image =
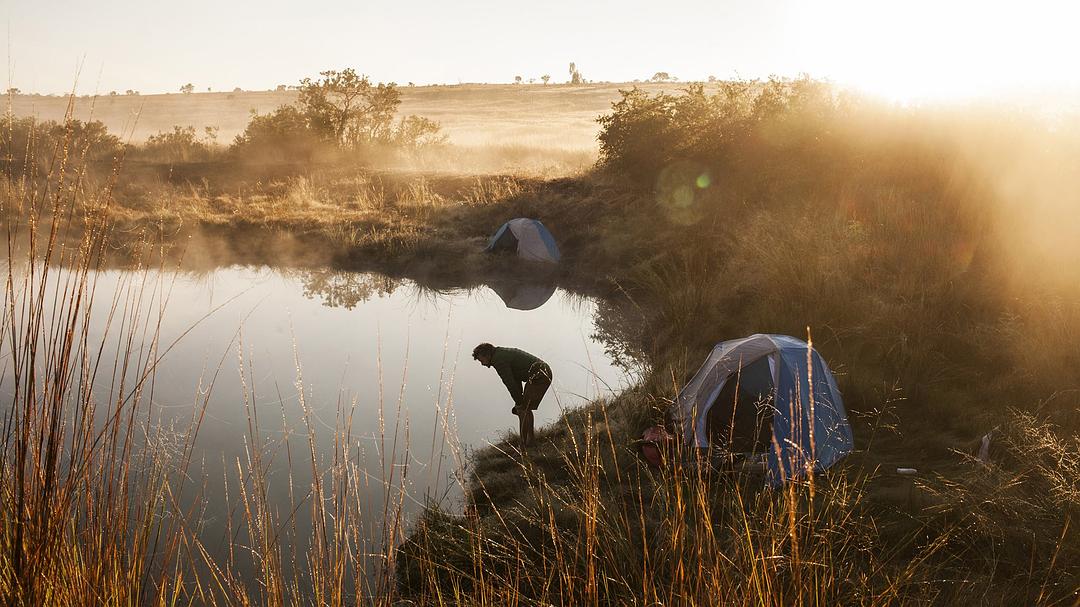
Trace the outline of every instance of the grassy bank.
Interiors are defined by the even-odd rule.
[[[474,461],[472,493],[464,516],[431,507],[417,524],[399,559],[398,587],[419,604],[671,604],[675,605],[910,604],[1074,604],[1077,590],[1076,535],[1070,523],[1077,511],[1075,443],[1015,412],[1008,419],[1013,424],[997,435],[996,463],[988,467],[971,461],[915,479],[892,476],[888,471],[848,468],[776,491],[761,491],[762,478],[682,466],[661,472],[649,468],[628,448],[627,441],[638,429],[642,410],[655,403],[645,394],[632,393],[576,412],[540,432],[540,446],[524,457],[506,442],[478,456]]]

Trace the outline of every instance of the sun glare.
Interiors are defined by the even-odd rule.
[[[802,58],[809,74],[826,76],[833,81],[899,102],[922,100],[951,100],[991,96],[1005,92],[1021,93],[1033,90],[1076,88],[1077,73],[1059,69],[1066,57],[1080,55],[1080,45],[1071,31],[1080,16],[1080,5],[1063,2],[980,2],[968,0],[941,2],[922,0],[900,3],[865,2],[852,0],[839,0],[801,5],[795,25],[813,36]]]

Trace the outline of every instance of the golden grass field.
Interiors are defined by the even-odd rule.
[[[440,122],[451,143],[462,146],[525,145],[530,147],[596,151],[597,117],[610,110],[610,104],[619,98],[619,89],[637,86],[653,93],[661,91],[673,92],[684,86],[678,83],[616,83],[580,85],[548,84],[496,85],[476,84],[400,87],[402,98],[399,114],[423,116]],[[298,94],[294,91],[253,91],[236,93],[211,92],[102,96],[76,98],[73,118],[102,120],[111,132],[128,134],[135,144],[158,132],[172,129],[174,125],[193,126],[201,132],[204,127],[218,127],[219,143],[228,143],[245,128],[252,111],[267,113],[281,105],[292,103]],[[17,117],[34,116],[41,120],[64,120],[68,98],[31,95],[13,96],[11,107]]]

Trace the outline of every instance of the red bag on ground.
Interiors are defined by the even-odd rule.
[[[670,442],[675,438],[661,426],[651,426],[644,431],[642,438],[639,443],[642,454],[651,467],[658,468],[663,467],[665,463],[664,458],[664,450],[670,451]]]

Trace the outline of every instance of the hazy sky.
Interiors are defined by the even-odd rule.
[[[718,77],[811,74],[895,97],[964,95],[1020,87],[1077,87],[1080,74],[1075,62],[1080,55],[1080,2],[1038,0],[1021,2],[918,0],[876,3],[872,0],[648,1],[599,2],[583,0],[512,1],[508,0],[285,1],[37,0],[0,0],[10,83],[25,91],[60,92],[71,90],[79,64],[78,92],[136,89],[142,92],[173,92],[189,81],[199,90],[265,89],[333,68],[353,67],[379,81],[427,83],[502,82],[551,74],[556,82],[566,80],[568,63],[575,60],[587,79],[620,81],[647,78],[661,69],[684,80]]]

